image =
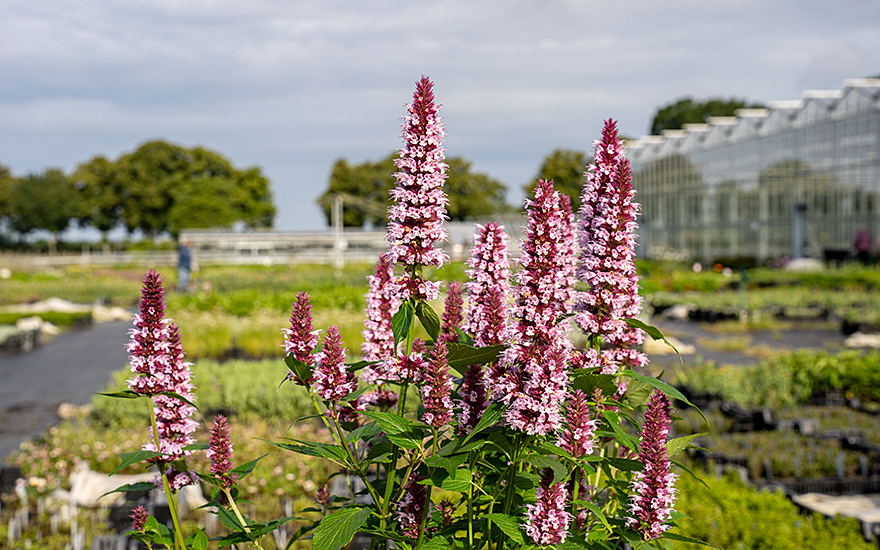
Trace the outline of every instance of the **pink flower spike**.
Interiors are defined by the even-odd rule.
[[[422,479],[419,474],[413,473],[407,482],[403,497],[396,505],[396,515],[403,535],[410,538],[417,539],[421,533],[425,507],[427,504],[427,486],[418,484]]]
[[[441,332],[439,338],[446,342],[458,342],[458,329],[462,327],[463,319],[463,305],[462,288],[461,284],[456,281],[452,281],[448,285],[442,320]]]
[[[638,530],[645,540],[655,539],[661,536],[670,526],[665,523],[671,516],[676,499],[676,490],[674,486],[677,475],[671,473],[666,441],[671,423],[671,404],[668,397],[660,391],[655,390],[647,405],[638,460],[644,464],[644,468],[634,476],[629,509],[632,516],[627,519],[627,525]]]
[[[324,399],[332,401],[338,401],[357,390],[357,379],[344,363],[345,352],[338,327],[330,326],[327,331],[323,346],[313,378],[316,392]]]
[[[568,405],[566,418],[567,428],[560,433],[557,444],[575,457],[582,457],[592,453],[595,442],[595,433],[597,426],[597,422],[589,410],[587,396],[580,390],[575,390],[572,394]]]
[[[144,531],[145,525],[149,515],[145,508],[139,504],[132,512],[130,516],[132,521],[131,528],[133,531],[142,532]]]
[[[492,221],[484,226],[477,226],[478,232],[474,238],[475,243],[468,264],[469,268],[467,272],[469,280],[466,284],[469,302],[466,312],[466,325],[463,330],[473,335],[475,344],[479,346],[496,345],[506,342],[508,336],[506,299],[509,289],[510,265],[508,254],[507,236],[502,225]]]
[[[140,312],[133,317],[134,328],[129,330],[131,340],[127,347],[130,354],[131,371],[136,375],[127,381],[130,390],[143,395],[155,395],[172,389],[173,381],[168,378],[168,374],[172,369],[172,359],[169,341],[170,335],[168,327],[169,320],[164,319],[165,303],[161,277],[154,270],[150,270],[143,281],[142,296],[139,307]]]
[[[386,237],[391,247],[388,253],[391,262],[408,266],[405,274],[398,280],[401,290],[401,300],[430,300],[438,297],[439,283],[423,280],[418,271],[423,266],[443,267],[449,260],[448,256],[434,244],[446,239],[447,235],[444,225],[448,200],[443,190],[447,168],[444,162],[445,152],[442,146],[444,131],[434,100],[433,83],[425,76],[417,84],[412,103],[408,108],[409,115],[404,118],[403,133],[404,146],[395,162],[399,170],[396,174],[397,187],[390,192],[396,204],[389,209],[389,220]]]
[[[452,407],[451,392],[452,384],[449,375],[447,348],[446,341],[441,340],[435,344],[422,389],[422,406],[424,410],[422,421],[438,429],[448,423],[452,415]]]
[[[594,161],[587,169],[585,186],[583,191],[578,235],[581,253],[578,278],[587,284],[589,290],[578,294],[575,321],[588,336],[601,338],[605,346],[595,366],[602,366],[602,373],[615,374],[625,367],[643,366],[648,362],[644,354],[628,348],[642,342],[642,332],[626,324],[624,320],[637,317],[641,307],[641,298],[638,294],[638,279],[635,266],[635,220],[639,211],[639,205],[633,202],[634,194],[630,164],[624,153],[615,122],[609,119],[603,128],[602,139],[596,142]]]
[[[220,480],[221,486],[225,489],[230,488],[236,481],[235,476],[230,474],[232,467],[231,461],[232,451],[232,444],[229,435],[229,429],[226,417],[222,415],[217,415],[211,428],[210,446],[206,454],[211,462],[211,473]]]
[[[296,300],[293,304],[290,321],[291,327],[281,331],[284,336],[284,341],[283,345],[285,352],[301,362],[310,365],[314,364],[313,353],[318,343],[317,331],[313,328],[311,312],[311,306],[308,293],[301,292],[296,295]],[[291,370],[288,374],[288,378],[293,380],[299,385],[310,385],[312,380],[302,380]]]
[[[536,503],[526,505],[526,521],[524,526],[527,534],[537,544],[543,546],[562,544],[566,540],[568,528],[572,518],[570,513],[565,510],[568,499],[568,490],[564,482],[552,484],[553,476],[552,470],[546,469],[543,473],[541,482],[536,491]]]

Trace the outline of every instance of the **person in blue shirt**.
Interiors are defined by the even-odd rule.
[[[188,241],[180,244],[178,248],[178,290],[182,292],[187,290],[192,266],[192,257],[190,248],[190,244]]]

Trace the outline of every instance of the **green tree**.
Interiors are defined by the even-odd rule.
[[[29,174],[13,185],[9,201],[11,214],[9,218],[9,226],[22,237],[36,230],[48,230],[52,235],[50,242],[50,249],[54,249],[54,244],[60,233],[67,229],[71,221],[82,214],[82,203],[69,178],[59,169],[50,168],[39,174]]]
[[[0,221],[4,220],[11,214],[10,201],[13,188],[16,181],[12,174],[10,169],[0,163]]]
[[[394,162],[397,153],[393,153],[377,161],[367,161],[353,166],[345,159],[339,159],[334,163],[329,180],[328,188],[318,199],[326,218],[328,225],[332,224],[332,197],[338,193],[345,193],[380,204],[390,205],[390,192],[396,183],[394,176],[396,169]],[[368,223],[375,225],[385,225],[386,218],[355,208],[344,208],[343,213],[343,226],[361,227]]]
[[[247,227],[272,227],[275,211],[269,181],[256,166],[239,171],[222,155],[201,147],[189,149],[161,141],[144,143],[135,151],[121,157],[116,164],[116,183],[120,192],[121,217],[127,229],[131,232],[138,229],[151,236],[185,227],[205,227],[224,226],[230,223],[226,216],[216,216],[216,223],[204,226],[210,220],[200,219],[187,222],[182,218],[186,212],[196,213],[203,204],[216,203],[219,196],[227,201],[234,221],[242,220]],[[176,210],[176,218],[173,225],[169,216],[174,209],[178,197],[185,189],[185,204]],[[199,192],[207,194],[203,200],[196,200],[193,194]]]
[[[591,161],[584,152],[573,150],[557,149],[545,157],[535,178],[524,188],[528,197],[533,196],[538,180],[553,180],[555,189],[569,196],[571,200],[573,212],[577,212],[581,203],[581,194],[584,186],[586,166]]]
[[[751,103],[744,100],[734,99],[712,98],[701,101],[696,100],[691,97],[686,97],[658,108],[651,122],[650,131],[651,135],[659,135],[664,129],[681,129],[686,123],[704,123],[710,116],[733,116],[736,110],[746,108],[764,108],[763,104]]]
[[[102,156],[97,156],[78,166],[71,177],[83,203],[83,216],[79,219],[80,226],[90,226],[101,232],[105,241],[106,234],[120,224],[122,220],[123,205],[121,199],[125,191],[121,184],[116,163]]]
[[[501,182],[492,178],[485,174],[472,172],[472,163],[460,157],[452,157],[446,160],[449,167],[447,180],[444,187],[448,197],[447,213],[450,219],[460,221],[502,213],[511,209],[505,200],[507,190],[505,185]]]
[[[181,229],[194,228],[229,227],[238,219],[234,203],[235,187],[231,180],[224,178],[201,178],[186,182],[178,191],[175,201],[168,214],[169,229],[173,235],[178,236]]]

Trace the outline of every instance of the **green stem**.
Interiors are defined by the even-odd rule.
[[[178,517],[178,511],[175,498],[167,478],[164,463],[157,463],[157,468],[159,469],[170,512],[175,530],[175,547],[179,550],[185,550],[184,538]],[[148,398],[150,409],[150,417],[154,440],[157,452],[161,452],[159,435],[155,409],[152,397]]]
[[[473,550],[474,529],[473,520],[474,522],[473,494],[473,484],[470,484],[468,488],[467,503],[468,525],[468,548]],[[475,452],[471,451],[469,454],[468,465],[470,471],[474,472]]]
[[[522,445],[522,436],[517,434],[514,438],[512,463],[511,464],[508,476],[504,506],[503,511],[504,515],[509,515],[512,507],[513,499],[516,489],[515,484],[515,480],[518,468],[518,460]],[[497,548],[503,548],[504,534],[502,531],[499,536]]]
[[[231,508],[242,526],[245,532],[249,535],[251,535],[251,531],[247,525],[246,521],[240,512],[229,490],[225,488],[221,488],[227,499],[229,503]],[[256,547],[262,550],[262,547],[258,539],[252,539],[251,540]]]

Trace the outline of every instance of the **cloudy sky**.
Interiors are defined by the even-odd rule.
[[[447,130],[447,153],[472,160],[474,168],[508,184],[510,202],[521,202],[521,186],[533,177],[543,157],[557,147],[588,151],[605,118],[618,119],[623,135],[644,136],[656,107],[686,95],[736,97],[756,101],[800,98],[804,89],[840,89],[845,79],[880,74],[880,3],[876,0],[507,0],[436,1],[360,0],[3,0],[0,21],[0,162],[19,176],[53,166],[68,170],[98,154],[114,159],[153,138],[189,146],[202,145],[226,155],[238,168],[258,164],[270,179],[279,210],[275,226],[290,230],[322,230],[325,221],[314,201],[326,186],[330,167],[340,156],[355,162],[380,158],[399,146],[400,119],[420,75],[431,76]]]

